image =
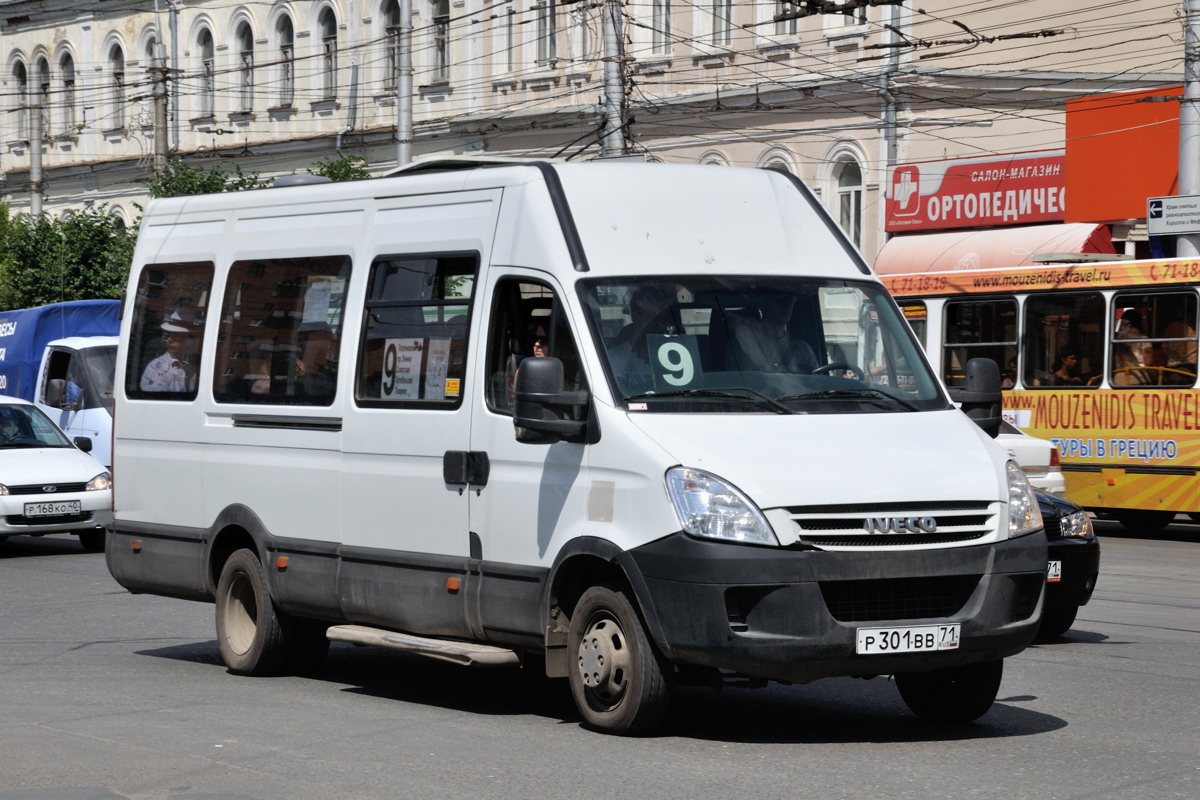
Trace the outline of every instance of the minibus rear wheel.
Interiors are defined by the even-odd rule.
[[[902,698],[911,711],[925,721],[939,723],[967,723],[979,718],[989,710],[997,696],[1003,673],[1003,659],[998,659],[925,672],[895,674],[895,680]]]
[[[216,600],[216,628],[221,658],[233,673],[252,676],[275,675],[281,672],[289,653],[283,624],[266,589],[264,572],[256,554],[246,548],[234,552],[225,563],[218,582]]]
[[[648,732],[660,723],[666,712],[670,693],[670,665],[653,648],[635,609],[622,588],[612,585],[598,585],[585,591],[572,614],[568,634],[568,650],[573,660],[569,670],[569,681],[575,702],[588,725],[607,732],[630,735]]]

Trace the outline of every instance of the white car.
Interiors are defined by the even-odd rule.
[[[105,530],[112,520],[112,479],[104,466],[86,452],[92,446],[89,439],[80,436],[74,444],[49,417],[33,404],[17,398],[0,396],[0,540],[16,535],[36,536],[53,533],[72,533],[78,535],[84,549],[94,552],[103,551]]]
[[[1065,491],[1065,479],[1061,470],[1058,449],[1052,442],[1026,434],[1008,422],[1004,420],[1001,424],[1001,430],[996,440],[1021,467],[1030,483],[1035,489],[1061,496]]]

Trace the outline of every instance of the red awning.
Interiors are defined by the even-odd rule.
[[[940,233],[897,235],[887,242],[876,257],[873,267],[878,275],[908,274],[943,271],[1009,268],[1034,265],[1032,258],[1036,255],[1051,253],[1092,253],[1115,254],[1108,226],[1088,223],[1063,223],[998,229],[972,230]]]

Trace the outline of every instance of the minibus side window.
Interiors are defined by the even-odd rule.
[[[973,358],[990,358],[996,362],[1003,374],[1015,363],[1017,355],[1017,305],[1014,299],[999,300],[947,302],[945,306],[945,337],[942,362],[943,379],[948,387],[965,386],[967,362]]]
[[[192,400],[196,397],[208,303],[215,267],[210,261],[145,264],[139,277],[132,310],[132,322],[129,335],[124,389],[129,398],[180,401]]]
[[[246,260],[232,263],[225,288],[214,364],[213,389],[216,402],[320,406],[332,405],[336,392],[346,288],[352,266],[348,256],[326,256]]]
[[[362,406],[394,406],[454,409],[462,405],[471,303],[479,259],[475,253],[380,256],[372,264],[364,316],[354,398]]]
[[[1197,299],[1193,291],[1184,292],[1122,293],[1114,296],[1110,373],[1110,380],[1114,386],[1193,386],[1197,372]]]
[[[1097,388],[1102,377],[1104,300],[1100,293],[1067,293],[1029,296],[1025,304],[1022,384],[1029,388]],[[1001,364],[1007,378],[1007,369]]]

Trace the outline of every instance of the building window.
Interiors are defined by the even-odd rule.
[[[64,54],[60,60],[59,69],[62,92],[62,122],[64,129],[64,133],[71,134],[75,132],[76,122],[75,114],[76,100],[75,92],[76,86],[76,78],[73,57],[69,54]]]
[[[322,67],[322,86],[324,99],[334,99],[337,95],[337,23],[335,15],[331,9],[326,8],[321,14],[319,20],[319,26],[321,31],[323,52]]]
[[[671,8],[670,0],[653,0],[652,9],[652,52],[656,54],[670,54],[672,49]]]
[[[866,24],[867,20],[867,8],[864,4],[864,6],[844,8],[842,11],[842,23],[843,27],[854,27]]]
[[[385,32],[385,62],[384,89],[390,91],[395,91],[398,87],[399,49],[401,45],[400,30],[400,12],[398,0],[388,0],[384,8]]]
[[[507,10],[504,33],[505,41],[504,49],[506,62],[506,71],[512,73],[516,68],[516,11],[510,6]]]
[[[796,35],[798,31],[798,18],[797,14],[798,8],[794,2],[775,2],[775,16],[774,33],[778,36]]]
[[[125,128],[125,60],[122,48],[118,45],[114,45],[109,54],[109,62],[111,78],[111,98],[112,104],[111,129]]]
[[[254,87],[254,57],[253,48],[254,44],[252,31],[248,24],[243,23],[238,30],[237,38],[240,58],[240,109],[244,114],[253,111]]]
[[[18,139],[23,141],[29,139],[28,128],[28,79],[27,68],[23,62],[17,62],[13,68],[13,77],[16,90],[14,112],[15,116],[14,123]]]
[[[557,60],[556,38],[557,34],[556,23],[556,0],[541,0],[535,6],[537,27],[536,32],[537,40],[536,63],[540,66],[553,66]]]
[[[837,188],[838,220],[843,230],[857,248],[862,246],[862,221],[863,189],[862,172],[856,160],[846,158],[839,166],[837,173]]]
[[[204,30],[199,34],[198,45],[200,53],[200,79],[199,116],[204,117],[212,117],[215,112],[215,48],[212,35],[208,30]]]
[[[582,2],[573,6],[569,12],[571,19],[571,33],[568,43],[568,60],[581,62],[587,59],[590,45],[589,36],[589,29],[591,9]]]
[[[431,5],[433,14],[433,61],[432,78],[434,82],[446,82],[449,78],[449,28],[450,24],[449,7],[449,0],[435,0]]]
[[[43,137],[47,136],[51,122],[50,75],[50,69],[47,59],[43,57],[38,59],[36,67],[36,75],[38,83],[38,104],[33,113],[41,115],[42,124],[41,129]]]
[[[294,26],[289,16],[280,16],[276,26],[276,31],[279,44],[279,95],[278,102],[281,107],[290,107],[294,100],[294,79],[295,73],[294,50]]]
[[[732,16],[733,0],[710,0],[711,24],[711,32],[710,43],[714,45],[723,46],[731,44],[732,40]]]

